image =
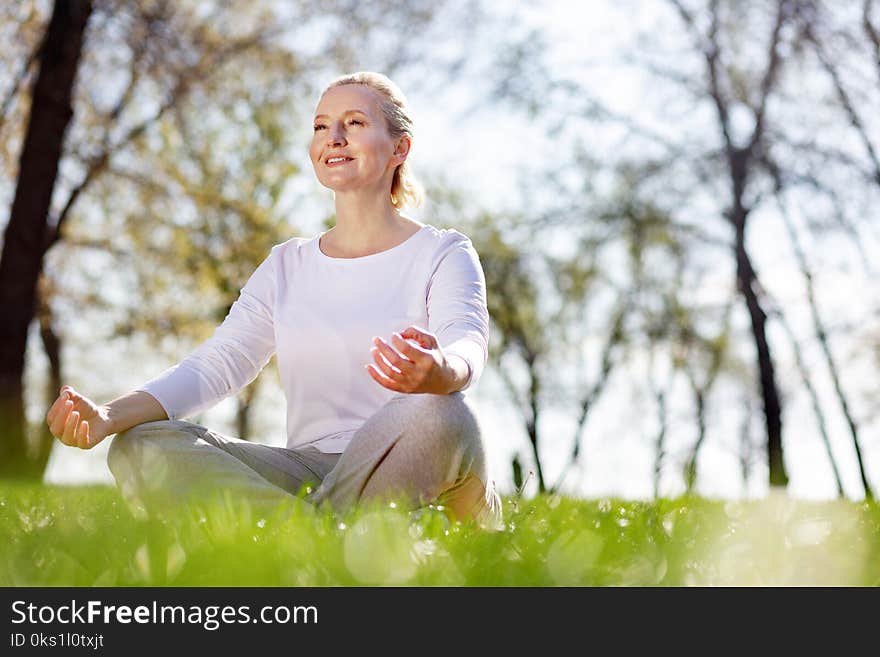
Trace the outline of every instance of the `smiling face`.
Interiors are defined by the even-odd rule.
[[[310,157],[318,179],[323,185],[337,192],[374,188],[379,193],[389,193],[395,168],[405,160],[409,145],[408,137],[393,139],[389,133],[386,120],[380,106],[380,97],[376,91],[362,84],[350,84],[329,88],[321,98],[315,112],[314,132],[310,148]]]

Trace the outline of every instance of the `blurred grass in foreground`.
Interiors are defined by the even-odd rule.
[[[501,532],[486,532],[467,524],[449,523],[442,511],[430,507],[416,516],[386,507],[362,508],[336,516],[295,500],[266,512],[227,498],[169,508],[162,519],[140,519],[131,513],[115,488],[103,486],[69,487],[0,482],[0,586],[361,586],[366,585],[465,586],[880,586],[880,508],[876,503],[839,501],[809,502],[776,494],[754,501],[718,501],[695,497],[645,502],[613,500],[577,500],[556,496],[504,501],[505,527]]]

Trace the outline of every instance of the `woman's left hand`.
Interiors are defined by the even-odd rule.
[[[464,382],[459,380],[459,375],[442,350],[435,336],[429,332],[414,326],[410,326],[400,333],[393,333],[390,343],[377,336],[373,340],[374,346],[370,349],[374,362],[365,366],[372,378],[385,388],[402,393],[421,393],[448,394],[463,387]]]

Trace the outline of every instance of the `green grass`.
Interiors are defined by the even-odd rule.
[[[132,514],[116,490],[106,486],[66,487],[0,482],[0,586],[359,586],[370,585],[443,586],[875,586],[880,585],[880,509],[876,503],[796,501],[777,494],[755,501],[721,501],[692,497],[649,502],[571,499],[557,496],[504,501],[505,528],[497,532],[483,531],[469,524],[450,523],[442,511],[430,507],[417,516],[386,507],[363,508],[336,516],[295,500],[266,513],[230,499],[170,507],[161,519],[144,519]]]

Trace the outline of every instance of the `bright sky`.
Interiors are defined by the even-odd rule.
[[[444,90],[422,88],[410,92],[405,80],[398,80],[409,98],[419,128],[412,158],[416,171],[441,172],[451,182],[480,195],[487,207],[508,210],[518,197],[517,180],[532,162],[552,161],[575,132],[547,135],[539,124],[506,110],[489,109],[469,114],[475,103],[472,95],[483,92],[478,81]],[[653,25],[658,18],[659,2],[557,2],[520,2],[515,7],[552,34],[555,70],[567,70],[613,107],[636,113],[649,125],[654,116],[635,110],[644,106],[644,82],[634,75],[623,76],[602,65],[639,26]],[[573,491],[586,496],[616,495],[632,498],[650,497],[656,410],[650,398],[630,398],[622,382],[597,405],[590,419],[582,466],[573,470],[566,481]],[[786,452],[792,494],[816,499],[834,495],[833,481],[811,411],[794,368],[793,357],[785,346],[776,350],[781,387],[785,402]],[[701,460],[701,493],[721,497],[762,494],[766,487],[766,475],[758,468],[744,491],[738,460],[740,402],[734,389],[713,407],[710,425],[712,435]],[[528,448],[521,420],[507,402],[498,378],[489,369],[471,396],[481,414],[492,475],[505,492],[512,490],[510,460],[517,453],[527,462]],[[768,222],[754,253],[769,289],[792,310],[799,336],[806,340],[810,333],[800,274],[794,268],[781,222]],[[105,463],[108,441],[87,453],[56,446],[46,477],[51,482],[113,481]],[[877,298],[879,290],[864,277],[827,273],[821,277],[823,309],[829,318],[851,317],[855,298]],[[819,353],[809,350],[810,366],[822,374],[815,377],[832,419],[833,443],[848,491],[855,496],[860,492],[849,436],[833,401]],[[547,442],[544,453],[548,481],[554,481],[570,449],[574,423],[573,412],[550,410],[540,428]],[[271,437],[266,442],[282,444],[284,399],[276,391],[258,406],[260,434]],[[680,455],[694,439],[694,424],[690,409],[682,405],[670,409],[672,455]],[[229,399],[204,415],[201,422],[220,431],[232,431],[233,402]],[[862,427],[869,441],[864,454],[874,460],[873,479],[880,487],[880,447],[876,425]],[[869,364],[848,363],[850,379],[857,385],[877,379]],[[663,480],[661,493],[680,493],[680,478],[672,470]],[[41,382],[46,363],[33,352],[29,380]],[[124,355],[133,362],[149,362],[151,355],[134,347]],[[635,365],[621,377],[644,378],[644,365]],[[124,381],[116,395],[136,387],[143,378]],[[721,269],[716,283],[721,287],[729,282],[728,271]],[[761,416],[753,416],[753,434],[760,436]],[[869,252],[879,256],[876,240],[865,242]],[[414,215],[430,223],[430,207]],[[784,346],[785,336],[774,330],[771,339]],[[88,389],[88,379],[78,372],[73,377]],[[105,367],[116,368],[117,356],[109,357]],[[477,60],[491,51],[487,47],[474,53]],[[744,358],[751,362],[750,345],[745,344]],[[156,373],[170,364],[157,365]]]

